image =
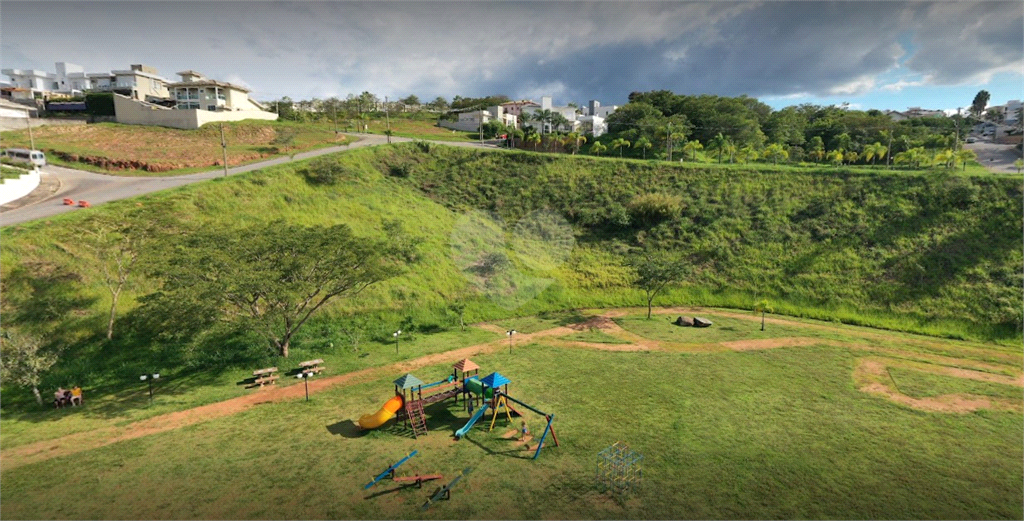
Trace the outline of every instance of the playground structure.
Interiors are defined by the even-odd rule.
[[[633,451],[625,443],[617,441],[609,447],[599,452],[597,459],[597,470],[596,479],[605,489],[617,494],[627,493],[640,486],[642,479],[642,464],[643,456]]]
[[[396,469],[414,456],[419,452],[414,450],[407,456],[395,463],[391,465],[381,473],[372,479],[371,482],[364,486],[364,490],[368,489],[383,479],[388,478],[395,482],[412,482],[416,484],[418,488],[422,488],[422,482],[438,479],[442,479],[444,475],[438,474],[433,474],[421,475],[417,474],[413,476],[395,476]]]
[[[407,374],[394,381],[396,393],[376,413],[362,416],[357,422],[361,429],[373,429],[381,426],[393,417],[403,420],[412,429],[415,438],[428,433],[423,406],[452,398],[457,405],[461,394],[466,411],[471,410],[479,401],[479,406],[464,426],[455,431],[454,436],[457,441],[466,435],[488,410],[493,411],[488,433],[494,428],[499,412],[503,409],[508,421],[512,423],[512,414],[523,416],[511,403],[531,411],[543,417],[546,423],[543,433],[539,439],[532,459],[537,459],[549,434],[557,447],[559,443],[552,424],[554,416],[516,399],[508,394],[508,385],[512,381],[496,371],[482,378],[478,376],[479,366],[468,359],[464,359],[453,365],[453,373],[445,379],[428,384],[411,374]],[[424,396],[423,390],[440,386],[442,391]]]

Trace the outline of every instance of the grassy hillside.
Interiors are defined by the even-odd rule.
[[[209,124],[195,130],[185,130],[148,126],[101,123],[82,126],[44,126],[33,130],[35,147],[47,153],[49,162],[87,170],[139,176],[172,175],[208,170],[222,164],[223,156],[219,124]],[[303,124],[249,120],[224,124],[228,166],[236,166],[274,156],[329,146],[344,144],[347,138],[334,132],[331,124]],[[5,147],[29,147],[30,140],[27,130],[4,132]]]
[[[466,303],[465,321],[530,315],[558,309],[641,304],[640,293],[629,286],[630,271],[622,266],[625,248],[655,238],[690,254],[693,275],[670,289],[654,304],[694,304],[748,309],[755,300],[768,297],[779,313],[961,338],[1019,343],[1021,312],[1021,185],[1019,180],[945,175],[871,174],[786,169],[690,167],[625,160],[541,156],[523,152],[482,152],[419,143],[350,151],[335,156],[345,175],[335,186],[307,183],[302,162],[90,209],[98,214],[131,210],[146,216],[199,226],[247,226],[280,218],[305,225],[348,223],[358,235],[381,236],[385,218],[401,221],[407,236],[421,240],[419,260],[404,275],[336,304],[305,327],[295,341],[296,356],[351,344],[352,313],[359,314],[364,343],[384,347],[399,327],[411,335],[456,327],[459,318],[448,306],[459,301]],[[157,282],[136,276],[120,300],[120,319],[112,342],[103,338],[110,300],[93,258],[77,242],[84,212],[3,229],[2,271],[5,323],[43,334],[50,345],[63,349],[63,360],[42,384],[52,387],[74,380],[118,385],[154,367],[190,370],[275,363],[263,340],[253,332],[220,325],[187,334],[161,335],[151,325],[166,319],[144,314],[138,299],[158,289]],[[513,224],[541,208],[566,218],[577,242],[566,258],[538,259],[517,253]],[[479,253],[495,243],[508,254],[498,276],[486,275]],[[508,223],[504,232],[497,223],[464,216],[464,211],[493,210]]]

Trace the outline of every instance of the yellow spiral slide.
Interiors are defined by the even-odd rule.
[[[396,415],[396,414],[403,406],[403,399],[401,395],[396,395],[389,400],[374,414],[362,416],[358,421],[358,425],[363,429],[373,429],[379,427]]]

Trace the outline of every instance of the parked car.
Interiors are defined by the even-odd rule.
[[[975,143],[977,140],[974,136],[966,138],[966,143]]]

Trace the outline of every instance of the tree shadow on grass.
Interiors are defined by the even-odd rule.
[[[466,440],[485,451],[488,456],[497,455],[517,459],[528,459],[531,457],[529,452],[524,450],[520,447],[508,450],[496,451],[476,440],[467,433],[462,439]]]

